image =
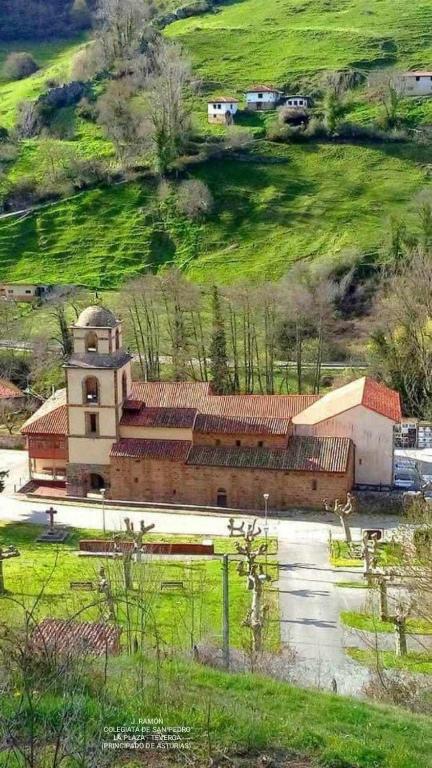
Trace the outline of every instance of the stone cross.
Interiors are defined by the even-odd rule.
[[[14,557],[19,557],[21,553],[14,546],[10,546],[6,548],[0,547],[0,595],[5,594],[4,576],[3,569],[3,562]]]
[[[49,529],[51,533],[54,529],[54,517],[57,513],[57,511],[51,506],[47,511],[46,509],[46,513],[49,517]]]

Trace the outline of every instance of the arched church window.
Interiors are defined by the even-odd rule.
[[[124,400],[126,399],[128,394],[127,375],[125,371],[124,371],[122,375],[122,399]]]
[[[85,379],[83,383],[83,402],[86,404],[95,404],[99,403],[99,382],[97,378],[93,376],[90,376]]]
[[[85,346],[86,352],[97,352],[98,348],[98,339],[97,335],[94,331],[90,331],[86,334],[85,341]]]
[[[118,327],[115,332],[115,349],[118,350],[120,345],[120,333]]]

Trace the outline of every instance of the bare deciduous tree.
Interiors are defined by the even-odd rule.
[[[336,499],[332,505],[325,498],[323,502],[325,510],[334,513],[339,519],[344,532],[346,544],[351,545],[352,541],[351,531],[348,522],[348,517],[352,514],[354,507],[354,497],[348,492],[345,504]]]
[[[151,4],[144,0],[98,0],[96,13],[96,17],[99,23],[99,34],[104,48],[107,61],[111,63],[122,59],[129,58],[137,52],[142,38],[153,11]]]
[[[252,593],[251,607],[243,623],[250,628],[252,635],[252,649],[255,654],[262,651],[262,636],[268,610],[268,606],[263,603],[264,584],[272,579],[264,570],[263,564],[257,562],[257,558],[267,553],[267,544],[263,543],[256,547],[255,541],[261,534],[261,529],[257,525],[255,520],[245,528],[245,523],[236,524],[234,519],[230,517],[228,528],[230,536],[242,539],[242,543],[236,542],[237,552],[245,558],[239,562],[238,575],[247,577],[247,587]]]
[[[178,190],[177,203],[179,210],[191,219],[200,219],[211,213],[213,206],[213,197],[207,185],[199,179],[191,179],[181,183]]]
[[[160,40],[154,45],[149,58],[149,68],[145,86],[147,94],[147,108],[148,112],[147,129],[147,137],[154,154],[156,170],[163,175],[171,163],[181,152],[190,129],[189,111],[184,98],[191,74],[191,65],[179,46],[171,44],[164,40]]]

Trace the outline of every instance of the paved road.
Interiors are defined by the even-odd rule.
[[[297,662],[294,676],[298,682],[330,689],[335,680],[338,692],[350,694],[359,693],[368,676],[367,671],[346,657],[344,650],[344,630],[339,621],[340,611],[349,608],[353,610],[360,608],[365,596],[364,590],[345,589],[335,586],[335,582],[343,580],[355,580],[362,577],[351,571],[335,571],[329,566],[327,546],[324,542],[298,541],[294,543],[281,540],[279,545],[281,629],[282,640],[297,652]]]

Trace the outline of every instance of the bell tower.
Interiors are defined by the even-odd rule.
[[[73,341],[73,352],[66,365],[69,462],[67,472],[67,495],[84,496],[88,493],[105,491],[108,497],[110,486],[110,454],[112,446],[119,436],[119,425],[124,403],[131,389],[131,356],[123,350],[121,324],[111,311],[101,306],[91,306],[83,311],[71,329]]]

